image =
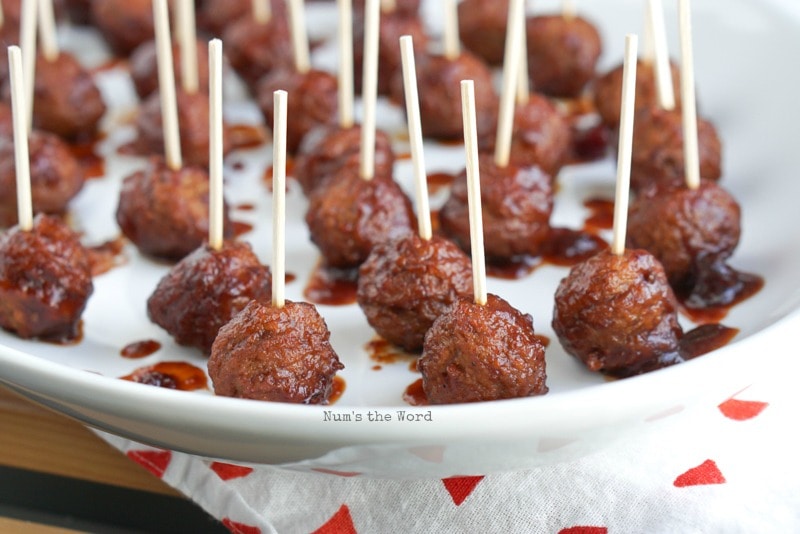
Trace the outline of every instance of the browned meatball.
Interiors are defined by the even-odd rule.
[[[330,334],[324,319],[313,305],[303,302],[286,301],[284,307],[276,308],[267,303],[252,301],[228,323],[221,328],[212,348],[208,364],[209,375],[213,381],[215,393],[220,395],[267,401],[309,404],[326,404],[331,394],[334,377],[337,371],[344,368],[329,341]]]
[[[462,52],[454,61],[443,56],[433,55],[422,56],[417,63],[417,75],[422,132],[426,137],[443,140],[456,140],[463,139],[463,129],[461,105],[460,82],[464,80],[473,80],[475,85],[475,99],[477,132],[479,137],[490,136],[496,126],[499,100],[493,88],[492,74],[488,66],[469,52]],[[404,102],[402,93],[397,92],[393,95],[398,102]],[[399,92],[402,86],[398,84],[394,90]]]
[[[82,189],[84,182],[83,171],[67,145],[56,135],[38,130],[34,130],[29,137],[29,153],[32,203],[34,213],[61,214],[65,212],[69,202]],[[17,223],[16,187],[16,169],[13,137],[0,137],[0,200],[0,226],[7,226]]]
[[[223,36],[231,25],[244,18],[252,18],[252,0],[204,0],[197,12],[198,27],[216,36]],[[287,3],[282,0],[270,0],[271,18],[287,20]],[[225,40],[227,46],[227,36]]]
[[[158,68],[155,41],[151,40],[140,45],[132,52],[129,60],[130,72],[137,95],[143,100],[158,90],[159,86]],[[208,44],[198,39],[197,44],[197,62],[199,89],[204,92],[208,92],[209,72]],[[173,43],[172,47],[173,61],[173,67],[176,85],[182,88],[181,48],[178,43]]]
[[[655,106],[644,110],[635,116],[631,166],[631,189],[637,192],[654,185],[680,184],[685,180],[682,118],[680,110],[665,111]],[[721,176],[721,142],[713,125],[704,119],[698,118],[698,143],[701,177],[710,180],[718,180]]]
[[[536,166],[521,167],[511,164],[503,168],[497,166],[491,155],[481,154],[479,160],[485,253],[489,261],[502,262],[521,255],[539,255],[550,231],[549,221],[553,206],[552,178]],[[450,196],[440,210],[439,217],[442,231],[450,237],[465,251],[470,251],[470,236],[469,213],[466,171],[462,171],[459,177],[454,181]]]
[[[458,299],[452,307],[435,321],[425,337],[423,353],[418,363],[423,379],[423,388],[429,402],[433,404],[476,402],[539,395],[547,393],[544,346],[534,333],[532,316],[522,313],[500,297],[489,293],[486,305],[480,305],[468,299]]]
[[[96,132],[98,125],[106,110],[106,106],[101,94],[89,72],[80,65],[73,55],[62,51],[52,62],[39,54],[36,61],[36,72],[34,85],[33,120],[34,127],[49,131],[67,139],[91,136]]]
[[[39,338],[62,342],[76,339],[80,334],[80,323],[81,315],[93,290],[88,254],[79,241],[78,235],[57,218],[39,214],[34,219],[33,228],[28,232],[15,227],[0,235],[0,327],[14,333],[23,338]]]
[[[209,162],[209,96],[202,92],[188,93],[178,88],[176,96],[180,141],[183,163],[207,167]],[[134,147],[143,155],[164,155],[164,145],[160,93],[155,91],[141,104],[136,121],[137,138]],[[232,148],[229,136],[223,136],[223,150],[226,155]]]
[[[420,0],[395,0],[391,3],[395,4],[392,9],[385,8],[384,6],[388,6],[389,2],[381,2],[381,16],[385,16],[389,14],[395,14],[405,16],[416,16],[419,12]],[[353,0],[353,11],[358,15],[364,14],[365,8],[365,0]]]
[[[518,166],[526,166],[537,165],[554,177],[568,157],[572,140],[569,123],[558,111],[548,98],[533,92],[525,104],[516,104],[510,151],[510,162]],[[488,152],[494,152],[496,137],[496,130],[481,143],[481,149]]]
[[[283,89],[288,92],[287,112],[289,118],[287,126],[287,151],[295,154],[304,136],[317,126],[336,123],[338,108],[338,85],[336,77],[329,72],[312,69],[303,74],[296,71],[276,70],[264,77],[258,85],[257,96],[258,103],[267,124],[271,126],[274,120],[274,91]]]
[[[139,45],[154,38],[154,26],[152,0],[104,0],[91,2],[91,17],[94,23],[114,52],[123,56],[127,56]]]
[[[427,47],[429,39],[425,32],[423,22],[415,15],[409,15],[402,11],[397,11],[390,13],[381,13],[379,25],[378,52],[378,95],[391,95],[395,84],[402,88],[402,69],[399,40],[401,36],[410,35],[414,41],[415,57],[419,58]],[[354,88],[357,93],[361,94],[363,79],[364,29],[363,14],[356,13],[353,24],[354,62]]]
[[[358,278],[357,300],[369,323],[377,333],[390,342],[410,352],[422,350],[425,335],[436,318],[450,308],[459,297],[468,298],[472,295],[472,265],[468,256],[451,241],[435,236],[429,240],[424,240],[414,233],[408,236],[375,246],[367,259],[360,267]]]
[[[304,137],[297,154],[293,173],[306,195],[310,195],[312,191],[326,180],[337,173],[341,167],[358,165],[360,160],[361,126],[355,125],[348,128],[325,126],[319,127],[311,131]],[[376,175],[391,177],[395,156],[389,136],[383,130],[376,130],[375,142],[376,142],[374,158]]]
[[[458,4],[459,36],[465,48],[491,65],[499,65],[503,62],[505,50],[506,30],[509,0],[464,0]]]
[[[222,36],[227,26],[235,21],[252,13],[252,0],[204,0],[203,4],[197,12],[197,21],[198,27],[216,36]],[[271,2],[273,6],[277,2]]]
[[[122,184],[116,215],[117,221],[124,235],[134,243],[143,254],[172,261],[178,260],[196,249],[207,240],[209,224],[209,178],[207,172],[199,167],[185,166],[176,171],[171,170],[161,161],[153,160],[149,168],[134,173],[125,178]],[[232,236],[232,227],[225,208],[224,212],[224,232],[226,237]]]
[[[622,64],[600,76],[594,82],[594,102],[596,109],[604,124],[613,129],[618,129],[621,110]],[[637,112],[659,105],[654,64],[640,60],[637,63],[635,94],[635,108]],[[671,62],[670,67],[676,104],[680,106],[680,72],[677,65]]]
[[[561,15],[531,17],[527,19],[527,41],[529,75],[533,86],[536,90],[554,97],[578,97],[587,83],[594,78],[596,64],[602,50],[601,38],[595,26],[586,19],[579,17],[565,17]]]
[[[678,303],[661,265],[654,256],[641,249],[627,249],[622,256],[603,251],[573,267],[556,289],[552,326],[566,352],[578,358],[591,370],[617,376],[626,376],[638,374],[661,358],[677,352],[682,330],[678,323]]]
[[[13,136],[13,114],[9,103],[0,101],[0,137],[9,137]]]
[[[65,0],[65,7],[70,23],[74,25],[88,25],[91,21],[91,13],[90,15],[92,0]]]
[[[738,244],[740,236],[740,207],[731,194],[719,186],[716,182],[703,180],[698,188],[693,190],[681,185],[659,188],[639,196],[632,202],[629,212],[627,238],[629,246],[645,249],[656,257],[662,264],[671,285],[677,294],[684,295],[691,292],[696,280],[703,276],[703,272],[714,268],[716,264],[723,263],[730,257]]]
[[[161,280],[147,302],[148,317],[171,335],[178,344],[198,348],[206,355],[210,354],[213,343],[219,329],[229,321],[252,300],[269,302],[271,298],[271,275],[269,267],[261,264],[248,243],[225,240],[220,250],[214,250],[205,245],[198,248],[174,266]]]
[[[243,17],[230,24],[224,31],[225,52],[231,66],[239,75],[250,89],[255,91],[260,79],[274,70],[290,70],[294,64],[294,56],[286,16],[273,16],[268,23],[264,24],[257,22],[251,17]]]
[[[368,181],[360,177],[357,166],[345,166],[335,176],[314,190],[310,197],[306,218],[312,242],[316,244],[328,265],[332,267],[355,267],[364,262],[374,246],[386,241],[407,235],[415,225],[411,202],[398,185],[390,177],[376,176]]]

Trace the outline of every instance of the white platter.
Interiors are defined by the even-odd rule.
[[[517,282],[490,279],[488,288],[533,317],[537,332],[552,339],[547,351],[549,393],[542,397],[466,405],[410,408],[401,394],[417,377],[405,359],[376,371],[364,346],[375,336],[357,306],[319,306],[332,332],[332,343],[345,365],[346,391],[332,407],[311,407],[215,397],[209,392],[180,392],[118,380],[133,369],[161,361],[182,360],[204,368],[205,360],[194,351],[176,346],[166,334],[147,320],[144,302],[168,267],[141,257],[132,245],[125,248],[129,263],[95,279],[95,291],[84,314],[84,339],[74,347],[22,340],[0,331],[0,381],[25,396],[97,428],[152,445],[223,459],[278,465],[293,469],[321,468],[390,477],[413,478],[469,474],[529,467],[575,458],[691,407],[702,399],[724,399],[749,385],[760,373],[780,372],[791,329],[800,325],[800,240],[800,180],[796,154],[800,135],[800,109],[796,97],[800,72],[787,58],[800,49],[800,11],[788,1],[696,0],[694,7],[695,64],[702,113],[714,122],[724,142],[724,184],[743,206],[743,239],[730,263],[738,269],[763,275],[767,284],[758,294],[733,309],[723,322],[741,332],[728,346],[686,363],[638,377],[612,382],[589,372],[564,353],[550,327],[554,289],[568,270],[544,265]],[[257,210],[234,212],[234,218],[257,224],[245,237],[266,264],[270,258],[270,195],[261,177],[272,151],[265,147],[229,156],[226,169],[226,194],[231,205],[252,202]],[[144,162],[138,158],[111,156],[103,179],[90,181],[72,206],[73,220],[91,245],[119,234],[113,215],[121,179]],[[612,197],[614,166],[609,160],[563,170],[552,224],[579,228],[587,214],[581,203],[590,196]],[[641,30],[641,1],[601,0],[578,5],[601,29],[605,47],[600,69],[606,69],[620,62],[624,34]],[[287,270],[298,277],[287,288],[287,298],[299,300],[317,256],[304,224],[305,200],[293,183],[287,205]],[[103,91],[115,108],[106,125],[113,131],[101,147],[108,155],[131,137],[130,127],[120,127],[135,101],[119,70],[102,75]],[[457,172],[465,164],[462,148],[429,145],[426,154],[429,171]],[[260,121],[255,109],[233,83],[228,85],[228,116],[233,122]],[[127,343],[150,338],[161,341],[162,350],[142,360],[124,359],[118,353]],[[330,34],[330,4],[311,3],[310,26],[321,35]],[[403,129],[401,112],[388,106],[382,107],[381,126],[394,132]],[[72,30],[61,36],[76,49],[96,44],[96,37]],[[402,160],[396,167],[397,179],[410,191],[410,163]],[[423,415],[431,421],[398,421],[398,410]],[[669,35],[677,34],[674,6],[668,2]],[[427,20],[437,20],[435,3],[427,3]],[[323,64],[330,56],[330,50],[321,49],[315,59]],[[369,421],[370,414],[382,416],[383,421]],[[85,61],[102,62],[102,53]],[[537,1],[537,11],[550,7]]]

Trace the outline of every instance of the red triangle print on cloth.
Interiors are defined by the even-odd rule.
[[[250,474],[254,470],[251,467],[241,466],[216,461],[211,463],[209,467],[224,481],[231,480],[231,479],[244,477]]]
[[[357,534],[348,507],[344,503],[335,514],[324,524],[318,529],[311,534]]]
[[[455,505],[459,507],[471,493],[484,477],[485,476],[462,476],[458,477],[451,477],[442,479],[443,484],[450,495]]]
[[[698,466],[690,469],[677,477],[674,482],[674,486],[681,487],[700,485],[721,484],[726,482],[724,477],[713,460],[709,459]]]
[[[160,479],[168,467],[172,455],[170,451],[156,450],[132,450],[125,453],[129,458],[138,463]]]
[[[608,530],[606,527],[590,526],[574,526],[566,528],[560,530],[558,534],[607,534]]]
[[[717,406],[724,416],[737,421],[744,421],[758,416],[768,405],[766,402],[741,400],[731,398]]]
[[[223,525],[233,534],[261,534],[260,528],[242,523],[234,521],[227,517],[222,520]]]

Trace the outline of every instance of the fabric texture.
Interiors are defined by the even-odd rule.
[[[800,439],[796,434],[800,417],[800,393],[794,383],[796,364],[787,361],[789,372],[776,373],[727,399],[670,416],[659,426],[577,460],[524,471],[426,480],[367,479],[363,474],[311,471],[306,473],[265,465],[236,465],[150,447],[101,432],[105,439],[208,511],[235,533],[302,533],[469,532],[589,534],[648,533],[765,533],[800,532]]]

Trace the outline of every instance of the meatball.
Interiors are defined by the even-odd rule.
[[[357,166],[346,166],[324,184],[314,190],[310,197],[306,218],[312,242],[316,244],[325,260],[329,266],[345,268],[358,266],[366,260],[374,245],[412,233],[415,224],[411,202],[399,186],[390,177],[376,176],[369,181],[360,177]]]
[[[209,163],[209,96],[202,92],[188,93],[178,88],[176,95],[180,142],[183,162],[207,167]],[[141,154],[164,155],[164,141],[160,92],[154,92],[141,104],[136,121],[137,138],[134,146]],[[223,151],[226,155],[232,148],[229,136],[223,136]]]
[[[594,102],[596,109],[604,124],[615,130],[619,127],[621,109],[622,64],[601,76],[594,81]],[[637,113],[659,105],[655,67],[652,63],[639,60],[637,66],[635,93],[635,109]],[[671,62],[670,67],[676,104],[680,106],[680,73],[679,68]]]
[[[94,23],[112,50],[118,55],[127,56],[139,45],[154,38],[154,26],[152,0],[104,0],[91,2],[91,17]]]
[[[552,178],[537,166],[521,167],[511,164],[505,167],[498,167],[490,154],[480,154],[479,167],[481,178],[481,196],[485,252],[488,260],[501,263],[522,255],[539,255],[550,233],[549,221],[553,206]],[[470,234],[468,192],[466,170],[453,183],[450,196],[440,210],[439,219],[443,232],[450,237],[465,251],[470,251]]]
[[[6,102],[0,101],[0,138],[4,138],[6,137],[11,138],[13,135],[13,116],[11,106]]]
[[[204,0],[197,13],[198,27],[216,36],[223,36],[228,28],[236,22],[244,18],[252,18],[252,0]],[[271,0],[270,4],[271,8],[272,19],[286,20],[287,16],[286,2],[279,0]],[[227,46],[227,37],[225,41]]]
[[[65,0],[65,8],[70,23],[74,25],[85,26],[89,25],[91,22],[91,17],[90,13],[93,0]]]
[[[640,373],[666,355],[677,353],[682,332],[678,319],[678,302],[668,283],[663,267],[653,255],[641,249],[627,249],[622,256],[604,250],[572,268],[566,278],[562,279],[556,291],[552,326],[566,352],[579,359],[591,370],[615,376],[628,376]]]
[[[631,204],[628,221],[627,242],[630,247],[646,249],[662,263],[670,284],[678,295],[690,294],[696,280],[703,276],[703,272],[713,269],[716,264],[723,263],[730,257],[738,244],[740,236],[740,207],[731,194],[712,181],[703,180],[697,189],[690,189],[682,185],[658,188],[636,198]]]
[[[295,71],[277,70],[264,77],[258,85],[257,96],[258,103],[267,124],[272,125],[274,120],[274,91],[282,89],[288,91],[288,118],[286,146],[289,153],[295,153],[305,135],[311,130],[320,125],[332,124],[336,121],[338,109],[338,85],[336,77],[329,72],[312,69],[304,73]]]
[[[143,254],[171,261],[177,261],[196,249],[207,240],[209,224],[209,177],[205,170],[199,167],[186,166],[176,171],[169,169],[161,160],[152,160],[150,167],[127,176],[123,181],[116,213],[116,219],[124,235],[134,243]],[[232,237],[232,225],[224,209],[224,236]]]
[[[459,297],[468,298],[472,295],[472,265],[468,256],[452,242],[436,235],[429,240],[424,240],[414,233],[407,236],[375,246],[366,261],[360,266],[358,278],[357,301],[369,323],[384,339],[411,352],[422,350],[425,335],[437,317],[450,308]]]
[[[458,6],[459,36],[465,48],[475,55],[491,65],[501,65],[504,59],[507,20],[509,4],[508,0],[463,0]]]
[[[99,123],[107,110],[101,94],[89,72],[80,65],[73,55],[62,51],[56,59],[50,60],[41,55],[37,56],[34,86],[33,119],[33,126],[54,133],[66,139],[93,136],[97,130]]]
[[[260,79],[274,70],[290,70],[294,64],[294,57],[290,33],[285,15],[282,17],[273,16],[265,25],[256,21],[251,17],[244,17],[237,20],[228,26],[224,32],[225,52],[231,66],[239,75],[245,83],[252,91],[256,91]]]
[[[653,185],[676,185],[685,181],[682,117],[680,109],[669,111],[651,107],[639,113],[634,120],[634,130],[631,160],[631,189],[638,192]],[[718,180],[721,176],[721,142],[713,125],[708,121],[698,118],[698,145],[701,177],[710,180]]]
[[[469,79],[474,81],[477,130],[478,136],[482,138],[492,133],[496,127],[499,101],[493,88],[492,73],[488,66],[468,52],[463,52],[455,59],[449,59],[443,56],[433,55],[422,56],[417,63],[417,77],[422,131],[426,137],[442,140],[463,140],[463,129],[461,105],[460,84],[462,80]],[[396,84],[393,95],[398,102],[403,102],[402,84]]]
[[[420,0],[393,0],[394,7],[390,10],[384,9],[384,5],[388,4],[388,2],[382,2],[381,9],[381,16],[391,15],[392,14],[405,16],[409,17],[418,15],[420,6]],[[353,11],[358,15],[362,15],[365,10],[365,0],[353,0]]]
[[[178,263],[161,279],[152,295],[147,299],[147,312],[149,319],[164,329],[181,345],[199,348],[206,355],[210,354],[218,330],[227,323],[252,300],[269,302],[271,298],[271,274],[269,268],[261,264],[248,243],[225,240],[220,250],[215,250],[205,245],[198,248]]]
[[[38,338],[61,342],[71,341],[79,338],[81,315],[93,290],[89,258],[77,235],[57,218],[45,215],[38,215],[34,218],[32,230],[28,231],[15,227],[0,235],[0,327],[14,333],[23,338]]]
[[[348,128],[322,126],[310,131],[304,138],[296,155],[293,176],[300,184],[305,194],[310,195],[312,191],[343,167],[360,165],[361,125],[355,125]],[[375,165],[375,175],[391,177],[395,158],[390,138],[383,130],[376,130],[374,159]]]
[[[75,197],[84,185],[84,175],[80,165],[64,141],[54,134],[34,129],[29,136],[29,153],[32,202],[34,213],[61,214],[65,212],[71,199]],[[17,222],[16,183],[16,169],[13,137],[0,137],[0,190],[2,194],[0,204],[0,226],[9,226]]]
[[[130,72],[136,93],[143,100],[159,89],[158,67],[155,41],[151,40],[141,44],[132,53],[129,60]],[[208,67],[209,63],[207,43],[197,40],[197,60],[199,89],[207,94],[209,77]],[[173,43],[172,47],[174,75],[177,86],[182,87],[181,48],[178,43]]]
[[[439,404],[486,401],[545,394],[548,390],[546,385],[545,348],[534,332],[532,316],[522,313],[498,296],[489,293],[486,305],[479,305],[468,299],[458,299],[452,307],[435,321],[426,336],[422,356],[417,363],[422,374],[423,388],[430,404]]]
[[[569,123],[558,111],[549,99],[533,92],[525,104],[517,104],[515,109],[510,152],[510,163],[521,167],[537,165],[552,176],[556,175],[569,156],[572,138]],[[494,152],[496,137],[495,131],[481,142],[481,149],[488,152]]]
[[[329,341],[330,333],[324,319],[313,305],[303,302],[286,301],[283,307],[277,308],[261,302],[252,301],[228,323],[221,328],[212,348],[208,364],[209,375],[213,382],[215,393],[220,395],[267,401],[309,404],[326,404],[331,394],[335,373],[344,368]]]
[[[579,17],[565,17],[561,15],[531,17],[527,19],[526,29],[528,38],[527,46],[529,75],[532,84],[535,89],[550,96],[570,98],[579,96],[587,83],[594,78],[596,64],[602,50],[601,38],[595,26],[586,19]]]
[[[393,94],[393,86],[397,85],[401,90],[402,86],[402,66],[399,41],[400,36],[409,35],[414,39],[415,57],[419,59],[423,51],[427,48],[429,39],[425,31],[422,21],[415,15],[410,15],[400,10],[389,13],[382,13],[380,17],[378,44],[378,94],[383,95]],[[354,19],[353,37],[354,49],[354,88],[357,93],[362,92],[363,72],[364,38],[365,33],[363,14],[356,12]]]

